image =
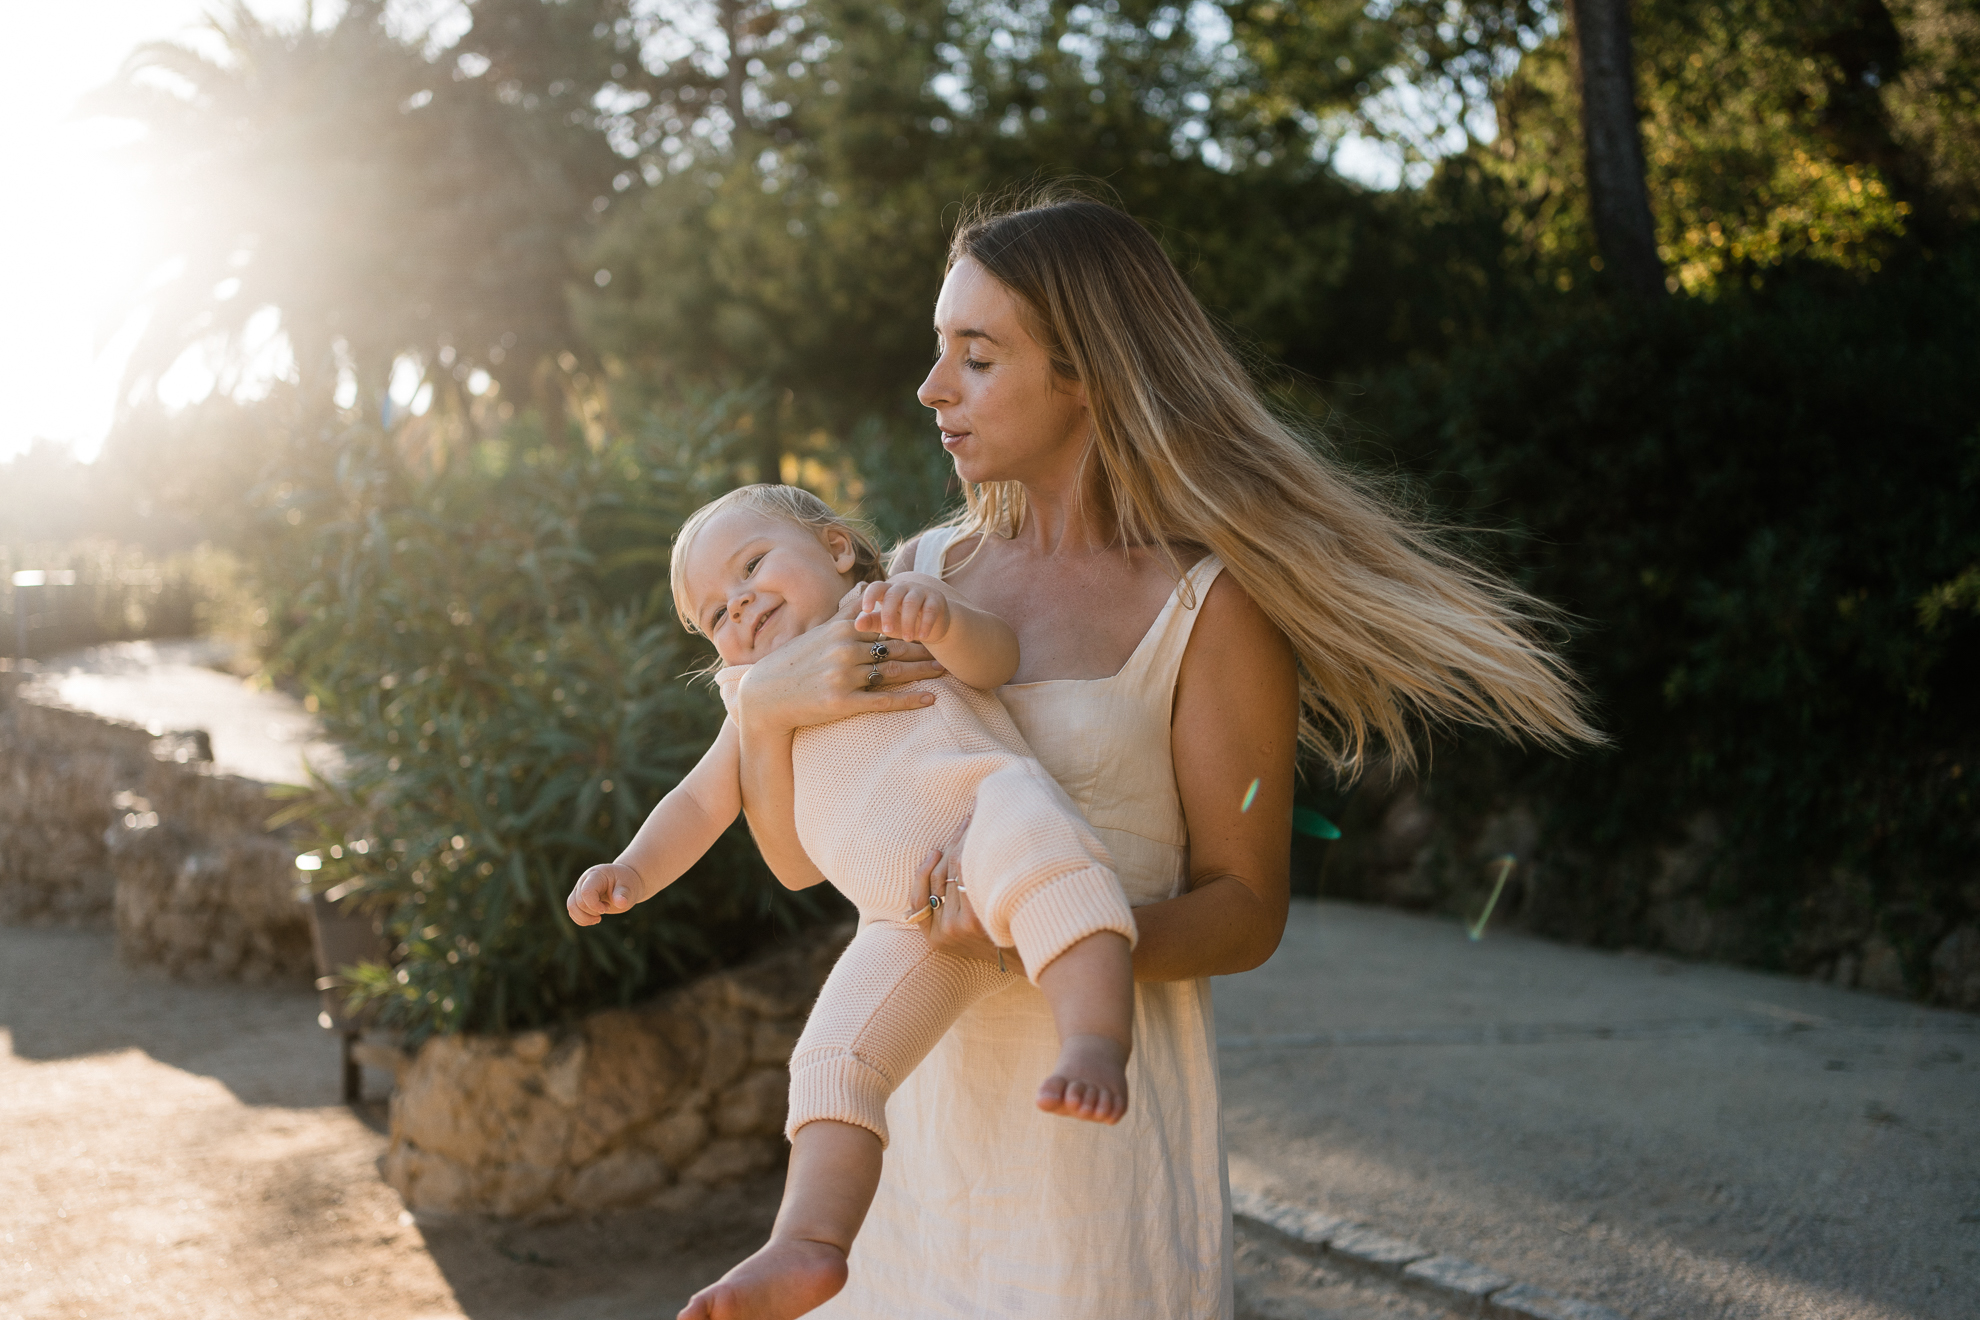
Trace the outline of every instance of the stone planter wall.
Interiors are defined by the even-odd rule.
[[[746,966],[713,975],[639,1007],[598,1013],[560,1032],[535,1031],[507,1037],[431,1037],[401,1066],[391,1105],[391,1142],[380,1169],[411,1210],[544,1218],[625,1206],[693,1204],[706,1190],[783,1164],[789,1056],[819,987],[851,934],[849,926]]]
[[[14,697],[19,675],[8,673],[0,690],[0,920],[18,924],[115,925],[120,958],[134,966],[155,966],[181,978],[308,982],[314,973],[306,905],[298,901],[293,846],[266,825],[278,805],[259,782],[216,773],[199,756],[199,737],[153,737],[145,729]]]

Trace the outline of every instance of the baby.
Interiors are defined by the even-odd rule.
[[[659,803],[617,861],[586,870],[567,901],[572,920],[586,926],[659,892],[705,852],[741,811],[739,710],[748,666],[814,627],[848,616],[857,628],[924,645],[948,674],[908,685],[926,695],[922,709],[867,713],[797,731],[793,741],[797,835],[815,864],[860,910],[860,929],[828,978],[791,1058],[790,1161],[785,1197],[769,1244],[692,1300],[682,1317],[802,1315],[843,1287],[847,1254],[879,1181],[887,1098],[972,1002],[1011,983],[998,966],[934,951],[920,926],[926,846],[974,813],[961,858],[968,896],[997,946],[1014,947],[1053,1011],[1062,1050],[1037,1102],[1047,1112],[1111,1125],[1125,1113],[1133,999],[1130,953],[1136,928],[1104,848],[988,690],[1007,682],[1017,668],[1018,644],[1011,628],[930,575],[903,573],[884,581],[873,542],[815,497],[795,487],[760,485],[738,489],[692,514],[675,542],[671,585],[684,626],[710,637],[726,666],[716,677],[731,715],[703,760]]]

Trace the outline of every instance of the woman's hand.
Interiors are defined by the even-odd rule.
[[[885,658],[875,655],[878,634],[860,632],[852,625],[866,584],[858,584],[845,596],[838,617],[801,635],[750,667],[739,688],[739,724],[756,733],[782,734],[796,728],[833,722],[860,713],[919,708],[933,703],[932,693],[890,691],[912,681],[941,676],[945,671],[921,645],[898,641],[883,642]]]
[[[1025,971],[1015,949],[998,949],[973,911],[960,870],[960,857],[971,819],[966,816],[948,842],[930,850],[917,877],[917,904],[905,916],[926,911],[930,894],[939,894],[943,901],[928,920],[926,932],[932,947],[943,953],[984,962],[998,963],[1009,972],[1020,975]]]

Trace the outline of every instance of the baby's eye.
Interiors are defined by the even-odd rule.
[[[748,560],[745,567],[745,576],[752,574],[765,556],[760,554]]]

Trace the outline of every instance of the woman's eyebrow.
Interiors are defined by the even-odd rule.
[[[979,339],[995,345],[1002,346],[1000,341],[988,332],[978,328],[968,328],[956,331],[953,337],[959,339]],[[938,339],[943,337],[941,330],[937,328]]]

